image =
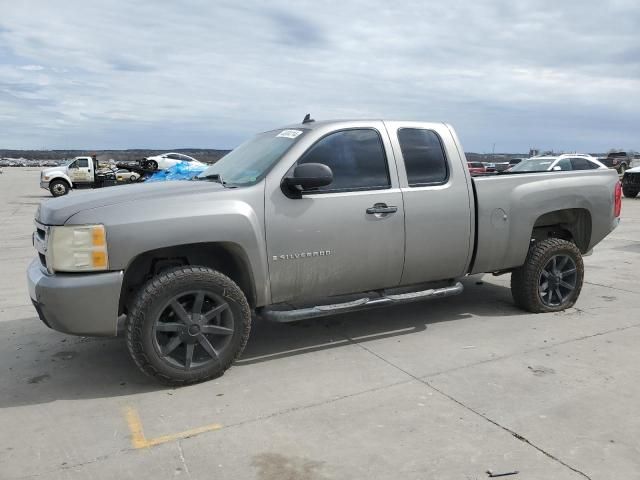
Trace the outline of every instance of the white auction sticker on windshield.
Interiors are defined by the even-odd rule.
[[[288,130],[284,130],[277,135],[277,137],[292,138],[292,139],[297,137],[298,136],[303,133],[303,132],[299,130],[295,130],[289,129]]]

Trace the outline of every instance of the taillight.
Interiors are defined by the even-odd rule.
[[[618,218],[619,216],[620,218],[622,203],[622,189],[621,182],[618,181],[615,186],[614,201],[614,217]]]

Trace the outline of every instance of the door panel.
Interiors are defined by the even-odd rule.
[[[267,240],[272,298],[274,302],[308,299],[383,288],[397,285],[400,281],[403,260],[404,218],[401,193],[397,190],[373,191],[309,195],[299,199],[290,199],[282,195],[267,208]],[[397,207],[397,212],[385,214],[369,214],[365,211],[378,203]]]
[[[92,181],[91,164],[87,159],[77,159],[74,163],[77,168],[69,168],[69,175],[74,183],[86,183]]]
[[[460,156],[456,143],[449,130],[444,124],[416,124],[400,122],[384,122],[387,126],[398,164],[401,188],[403,194],[406,222],[406,250],[405,263],[401,283],[405,285],[460,277],[465,274],[469,264],[472,246],[472,214],[473,204],[468,188],[469,174],[466,168],[466,159]],[[434,132],[425,137],[418,136],[413,149],[405,141],[403,150],[397,133],[402,129],[417,129]],[[424,161],[439,164],[430,169],[424,169]],[[445,162],[445,170],[439,162]]]
[[[331,184],[324,193],[306,193],[300,198],[287,198],[280,188],[280,182],[287,171],[281,171],[267,178],[265,205],[267,246],[272,302],[299,301],[397,286],[401,279],[404,255],[404,208],[388,137],[381,122],[366,124],[367,129],[376,131],[381,150],[376,150],[371,142],[355,149],[341,138],[334,142],[329,136],[341,132],[331,132],[323,137],[307,134],[314,142],[300,158],[301,162],[318,162],[331,165],[335,171],[333,185],[342,191],[331,191]],[[390,159],[384,173],[367,171],[367,161],[380,162],[382,157],[383,166]],[[364,190],[349,190],[349,180],[344,177],[354,178],[366,185]],[[380,188],[381,178],[389,185]],[[293,159],[290,164],[292,168],[297,159]]]

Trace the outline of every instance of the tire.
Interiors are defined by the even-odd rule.
[[[516,305],[523,309],[533,313],[555,312],[564,310],[574,305],[579,296],[583,284],[584,272],[584,266],[581,253],[575,244],[562,239],[552,238],[535,243],[530,249],[524,265],[514,270],[511,277],[511,290],[513,299]]]
[[[152,170],[154,171],[158,169],[158,164],[155,160],[151,160],[146,163],[148,169]]]
[[[134,361],[141,371],[164,384],[175,386],[185,385],[204,381],[221,376],[241,354],[248,340],[251,326],[251,313],[249,305],[243,292],[230,278],[210,268],[189,266],[174,268],[161,273],[147,282],[136,295],[129,311],[125,336],[128,349]],[[198,298],[201,293],[202,297],[198,305]]]
[[[63,196],[69,193],[70,187],[66,181],[62,180],[53,180],[49,186],[49,190],[53,197],[58,197]]]
[[[623,189],[623,193],[626,198],[634,198],[638,195],[639,191],[637,190],[626,187],[623,186],[622,191]]]

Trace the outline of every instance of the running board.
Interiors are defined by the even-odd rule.
[[[400,294],[392,294],[386,295],[376,298],[364,298],[348,302],[288,310],[276,310],[267,308],[261,309],[260,316],[266,320],[285,323],[349,312],[387,305],[406,303],[433,298],[438,298],[451,296],[459,294],[463,292],[463,286],[459,281],[453,285],[445,287]]]

